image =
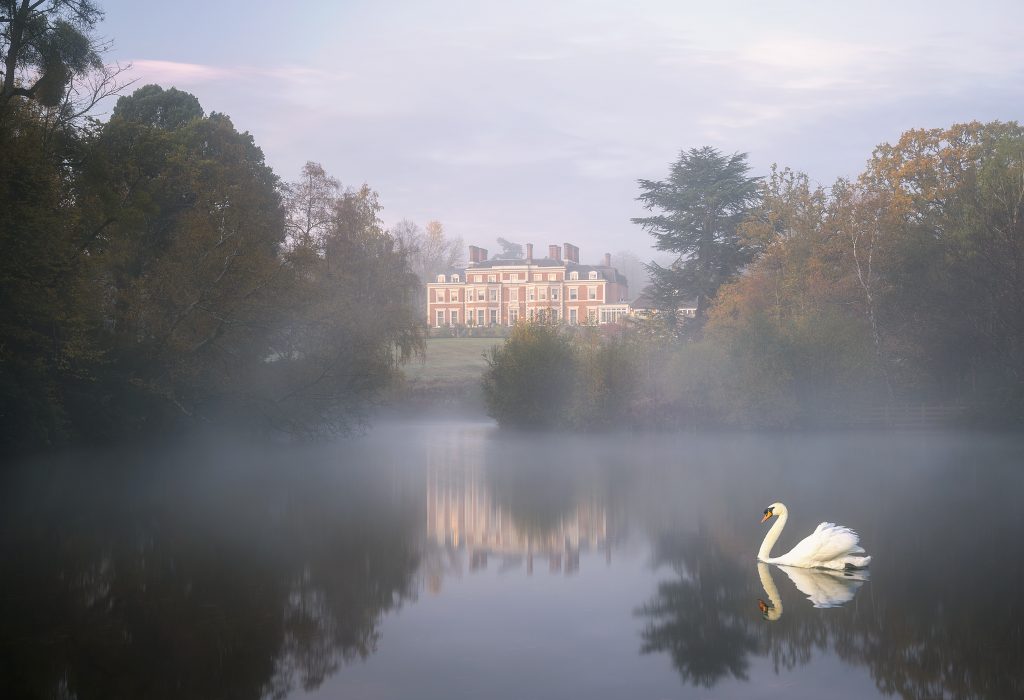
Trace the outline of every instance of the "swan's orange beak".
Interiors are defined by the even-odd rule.
[[[762,614],[766,614],[771,608],[763,599],[758,599],[758,605],[759,609]]]
[[[761,521],[761,523],[763,523],[770,519],[773,515],[774,514],[770,511],[765,511],[763,517]]]

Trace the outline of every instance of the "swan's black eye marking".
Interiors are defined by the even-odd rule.
[[[768,508],[763,511],[764,516],[765,515],[769,515],[772,514],[773,510],[772,508]]]

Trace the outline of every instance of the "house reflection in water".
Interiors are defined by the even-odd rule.
[[[611,562],[606,510],[593,498],[581,498],[562,512],[538,513],[527,505],[522,512],[496,498],[494,488],[480,467],[432,466],[428,469],[426,490],[427,550],[424,565],[427,587],[432,592],[440,592],[444,576],[461,576],[467,565],[470,572],[482,571],[494,566],[498,574],[525,569],[526,575],[532,575],[536,566],[546,565],[550,573],[571,575],[580,569],[580,553],[604,551],[607,562]]]

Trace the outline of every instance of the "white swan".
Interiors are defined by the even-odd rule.
[[[784,504],[777,502],[765,509],[762,524],[774,515],[779,518],[765,536],[757,556],[759,561],[781,565],[808,568],[822,568],[838,570],[864,568],[870,563],[871,556],[864,556],[865,550],[858,545],[859,537],[856,532],[846,527],[827,522],[821,523],[812,534],[802,540],[790,552],[778,557],[771,557],[770,552],[780,535],[788,518],[788,510]]]

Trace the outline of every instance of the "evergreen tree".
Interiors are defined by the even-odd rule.
[[[682,152],[679,158],[671,167],[668,179],[663,181],[639,180],[642,193],[638,198],[653,215],[631,219],[655,237],[655,249],[674,253],[679,257],[667,268],[652,261],[647,267],[652,279],[650,292],[659,307],[673,323],[677,310],[686,302],[697,301],[696,321],[699,327],[704,321],[709,303],[721,285],[726,282],[750,260],[750,253],[738,232],[739,225],[757,203],[759,178],[749,177],[745,154],[737,153],[727,157],[711,146]]]

